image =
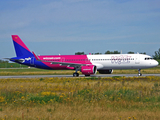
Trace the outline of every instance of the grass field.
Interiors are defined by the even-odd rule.
[[[147,77],[120,77],[94,78],[90,77],[72,78],[34,78],[30,79],[26,78],[22,79],[0,79],[0,119],[9,120],[14,120],[12,119],[21,120],[85,120],[107,120],[105,119],[114,120],[160,120],[160,77],[149,76]]]
[[[8,69],[4,68],[2,69],[0,69],[0,74],[1,76],[14,75],[63,75],[61,74],[68,75],[72,75],[74,71],[72,70],[48,70],[33,68],[12,68]],[[159,74],[160,72],[160,66],[157,67],[148,69],[143,69],[141,70],[142,74]],[[138,70],[136,69],[133,70],[133,69],[129,70],[113,70],[113,74],[138,74]],[[98,75],[98,72],[97,73]]]
[[[20,68],[16,69],[18,68],[13,68],[9,69],[0,69],[0,73],[1,77],[3,74],[4,76],[11,75],[56,75],[65,74],[63,75],[68,74],[73,74],[74,71],[68,70],[47,70],[43,69],[31,68],[26,68],[18,69]]]
[[[19,64],[17,63],[12,63],[4,62],[0,62],[0,68],[27,68],[29,66]]]

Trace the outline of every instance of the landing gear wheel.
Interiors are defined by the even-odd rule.
[[[141,69],[138,69],[138,76],[142,76],[141,71],[140,73]]]
[[[139,75],[138,73],[138,76],[142,76],[141,72]]]
[[[73,77],[78,77],[79,75],[79,73],[75,73],[77,72],[73,73]]]

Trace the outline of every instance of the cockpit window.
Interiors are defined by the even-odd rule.
[[[154,58],[145,58],[145,60],[152,60]]]

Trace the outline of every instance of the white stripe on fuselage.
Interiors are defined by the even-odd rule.
[[[107,55],[87,55],[88,59],[90,60],[93,65],[96,65],[98,70],[101,69],[142,69],[147,68],[154,67],[158,65],[158,62],[157,61],[152,59],[146,60],[144,59],[147,58],[151,58],[150,56],[142,54],[109,54]]]

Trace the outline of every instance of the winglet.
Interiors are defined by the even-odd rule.
[[[35,56],[37,55],[32,51],[33,54],[36,59],[37,60],[41,60],[37,57],[39,56]]]

